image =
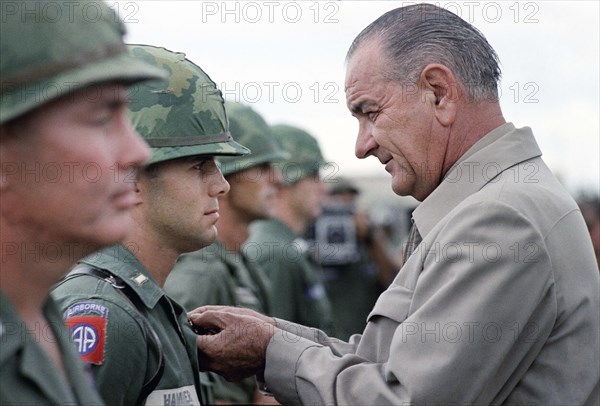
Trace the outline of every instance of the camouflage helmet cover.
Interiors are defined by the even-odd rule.
[[[173,52],[163,48],[145,45],[129,45],[130,50],[135,57],[168,71],[169,75],[167,80],[146,82],[134,86],[131,92],[130,117],[135,128],[151,147],[152,155],[149,164],[195,155],[244,155],[249,153],[248,149],[234,141],[229,132],[222,94],[207,74],[198,66],[186,59],[185,54]]]
[[[280,143],[285,151],[290,154],[290,158],[285,161],[276,164],[281,171],[285,184],[291,184],[296,182],[319,171],[326,163],[322,154],[317,140],[305,131],[299,128],[286,125],[277,125],[270,127],[274,136]]]
[[[289,155],[282,149],[277,140],[273,138],[270,128],[263,118],[254,110],[249,106],[233,102],[226,102],[225,106],[229,123],[229,128],[231,133],[235,140],[251,149],[251,154],[241,157],[220,157],[221,169],[224,175],[230,175],[260,164],[278,162],[289,158]]]
[[[130,84],[142,80],[164,78],[164,72],[131,57],[128,53],[122,39],[125,32],[124,26],[113,11],[104,2],[85,0],[78,2],[50,2],[29,0],[17,2],[3,2],[0,29],[0,116],[0,123],[5,123],[57,98],[94,84],[111,81],[119,81]]]

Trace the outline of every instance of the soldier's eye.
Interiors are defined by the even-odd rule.
[[[110,123],[111,119],[112,118],[110,114],[98,114],[100,115],[95,115],[91,120],[91,125],[95,126],[96,127],[103,127]]]
[[[193,168],[198,171],[203,173],[204,174],[210,174],[219,170],[218,165],[217,167],[216,163],[213,158],[206,158],[196,163]]]
[[[206,160],[199,162],[194,165],[194,169],[201,171],[205,169],[207,166],[207,160]]]

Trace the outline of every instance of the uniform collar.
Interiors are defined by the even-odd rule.
[[[245,266],[244,258],[241,252],[231,251],[226,248],[223,244],[217,241],[218,256],[221,261],[228,266],[230,270]]]
[[[436,189],[413,211],[413,220],[423,239],[432,230],[434,226],[463,200],[480,190],[487,184],[498,179],[495,175],[517,164],[530,159],[541,156],[541,151],[529,127],[517,129],[512,123],[506,123],[487,134],[470,148],[447,173],[444,179]]]
[[[215,261],[219,261],[231,265],[238,265],[242,260],[242,253],[228,250],[222,242],[215,240],[211,245],[200,250],[189,253],[182,254],[181,258],[187,257],[200,259],[204,262]]]
[[[20,330],[24,323],[17,314],[16,310],[5,295],[0,290],[0,340],[2,344],[0,346],[0,365],[23,345],[20,333],[11,332],[10,329],[15,327]]]
[[[85,258],[81,262],[91,266],[103,269],[121,278],[139,297],[146,307],[152,309],[165,294],[147,270],[135,256],[134,254],[122,245],[118,244],[99,251]]]

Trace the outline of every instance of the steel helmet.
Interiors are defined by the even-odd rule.
[[[55,2],[35,1],[3,2],[0,29],[0,123],[5,123],[57,98],[94,84],[111,81],[121,81],[128,84],[147,79],[157,79],[165,76],[165,72],[134,58],[128,53],[123,41],[125,27],[112,10],[104,2],[83,0],[78,2]]]
[[[287,159],[289,156],[282,148],[274,137],[272,136],[270,128],[263,118],[254,110],[249,106],[233,102],[226,102],[225,106],[229,122],[230,131],[235,140],[251,149],[251,154],[241,157],[220,157],[221,168],[223,175],[230,175],[242,171],[251,167],[265,163],[274,163]]]
[[[299,128],[287,125],[277,125],[270,127],[275,138],[279,141],[283,148],[290,156],[288,159],[276,165],[281,171],[285,184],[292,184],[306,177],[318,172],[326,163],[324,159],[317,140],[307,132]]]
[[[131,90],[130,117],[135,128],[151,147],[152,155],[149,164],[195,155],[244,155],[250,153],[248,149],[234,141],[229,132],[222,94],[207,74],[198,66],[186,58],[184,53],[173,52],[163,48],[146,45],[128,45],[132,53],[138,59],[168,71],[169,75],[167,79],[158,81],[151,81],[135,85]]]

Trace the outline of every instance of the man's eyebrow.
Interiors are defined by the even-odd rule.
[[[131,101],[131,96],[129,92],[117,89],[108,88],[110,89],[103,89],[97,101],[112,109],[119,108],[124,105],[128,105]]]
[[[214,158],[214,156],[212,155],[195,155],[193,156],[188,158],[188,162],[191,164],[197,164],[205,162]]]
[[[85,111],[98,111],[100,110],[114,112],[120,109],[129,105],[130,101],[128,96],[123,96],[123,97],[116,95],[102,95],[95,100],[92,100],[88,103],[80,103],[81,108],[85,109]]]
[[[115,110],[120,108],[125,105],[129,105],[130,102],[129,97],[116,97],[111,99],[106,102],[106,106],[110,109]]]

